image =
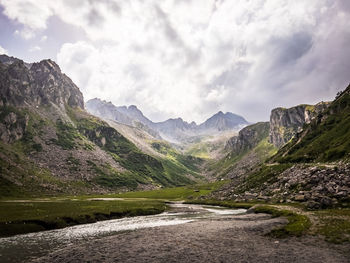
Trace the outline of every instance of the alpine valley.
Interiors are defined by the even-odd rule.
[[[270,121],[251,124],[241,116],[229,112],[225,113],[220,111],[199,125],[194,122],[188,123],[180,118],[157,122],[150,121],[136,106],[117,106],[97,98],[84,102],[82,93],[69,77],[62,73],[58,65],[49,59],[30,64],[16,58],[0,55],[0,118],[0,132],[1,196],[33,196],[40,195],[120,192],[189,185],[220,180],[229,180],[222,188],[212,193],[215,198],[241,201],[258,200],[278,202],[304,202],[310,207],[327,207],[349,202],[350,188],[349,165],[350,139],[349,131],[350,87],[339,93],[333,102],[321,102],[315,105],[300,105],[290,108],[276,108],[271,111]]]
[[[298,262],[299,241],[292,239],[293,253],[286,242],[285,254],[274,250],[280,241],[274,241],[270,238],[307,236],[312,239],[320,236],[329,242],[349,245],[350,238],[350,86],[338,93],[333,101],[318,103],[314,105],[299,105],[289,108],[276,108],[271,110],[270,120],[253,123],[234,113],[219,111],[201,124],[187,122],[180,118],[156,122],[149,119],[134,105],[128,106],[118,105],[96,98],[84,102],[83,94],[70,78],[61,72],[60,66],[50,59],[34,63],[26,63],[20,59],[1,54],[0,59],[0,202],[0,220],[0,236],[9,236],[128,216],[158,214],[167,210],[191,214],[188,222],[196,222],[183,225],[180,232],[170,227],[164,235],[160,232],[160,236],[174,237],[184,243],[182,232],[190,244],[197,242],[197,229],[214,235],[199,241],[209,246],[206,240],[215,237],[228,256],[233,250],[218,239],[222,235],[230,241],[229,231],[240,231],[238,237],[248,236],[247,244],[270,242],[272,252],[282,262],[283,255],[289,255]],[[233,208],[250,209],[243,217],[236,216],[231,223],[222,215],[200,222],[192,214],[209,209],[206,205],[218,205]],[[79,246],[71,250],[60,250],[65,259],[53,253],[39,262],[63,262],[78,255],[91,255],[97,261],[102,254],[96,252],[97,246],[83,249]],[[145,239],[149,234],[160,249],[155,257],[164,261],[162,246],[173,240],[158,239],[157,228],[155,232],[143,230]],[[139,238],[137,231],[120,237],[133,242]],[[168,201],[185,201],[196,205],[184,208],[178,203],[169,205]],[[109,241],[98,246],[112,246]],[[348,250],[341,245],[340,249],[346,254]],[[129,247],[135,252],[138,245]],[[151,244],[146,239],[142,246]],[[313,248],[315,253],[319,253],[320,248]],[[231,226],[232,222],[244,225]],[[81,262],[89,259],[75,258]],[[310,245],[302,247],[307,251]],[[222,228],[222,233],[214,232]],[[37,257],[45,255],[38,252]]]

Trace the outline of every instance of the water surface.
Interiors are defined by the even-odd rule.
[[[144,228],[148,228],[181,224],[212,217],[246,213],[246,209],[229,209],[215,206],[184,204],[171,204],[172,210],[157,215],[130,217],[119,219],[100,221],[95,223],[89,224],[78,225],[61,229],[18,235],[6,238],[0,238],[0,262],[4,263],[9,262],[24,262],[34,258],[42,256],[50,252],[70,245],[79,243],[106,236],[109,236],[124,231],[131,231]]]

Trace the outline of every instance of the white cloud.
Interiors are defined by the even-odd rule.
[[[8,52],[5,48],[4,49],[1,45],[0,47],[0,54],[6,54],[7,56]]]
[[[35,34],[35,31],[29,28],[25,28],[20,30],[15,30],[14,35],[19,36],[24,39],[27,40],[34,38]]]
[[[46,42],[48,38],[45,34],[44,36],[41,37],[40,41],[42,42]]]
[[[336,2],[325,0],[258,0],[250,1],[244,0],[230,1],[218,0],[204,1],[200,0],[182,1],[176,0],[124,1],[110,0],[72,1],[18,0],[6,1],[0,0],[7,16],[23,24],[26,32],[39,32],[46,28],[49,17],[56,16],[66,23],[85,30],[87,39],[73,43],[65,43],[57,55],[58,62],[62,68],[83,90],[85,98],[100,97],[118,104],[137,104],[147,114],[156,119],[181,116],[188,120],[202,120],[218,110],[231,111],[242,114],[252,121],[267,119],[271,107],[312,102],[331,97],[349,81],[350,55],[348,49],[350,42],[350,10],[343,0]]]
[[[32,46],[29,50],[29,52],[36,52],[41,50],[41,47],[39,46]]]

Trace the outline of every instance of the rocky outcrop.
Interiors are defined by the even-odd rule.
[[[72,107],[77,107],[84,108],[83,96],[78,88],[69,77],[62,73],[58,65],[51,60],[42,60],[41,62],[30,64],[25,63],[21,60],[2,55],[0,66],[0,105],[25,106],[36,106],[45,105],[53,103],[62,108],[67,104]]]
[[[19,114],[12,111],[5,110],[0,108],[0,140],[6,143],[11,143],[22,138],[24,135],[26,131],[28,125],[29,117],[27,114]]]
[[[275,147],[280,148],[291,139],[292,139],[295,134],[301,131],[304,125],[311,122],[311,120],[318,116],[322,112],[326,109],[329,103],[325,102],[321,102],[315,105],[299,105],[288,109],[284,108],[277,108],[272,110],[270,117],[270,131],[269,135],[270,137],[270,141]]]
[[[237,135],[233,137],[228,140],[225,146],[225,150],[226,150],[238,155],[257,146],[260,141],[268,136],[270,127],[269,122],[258,122],[258,123],[251,125],[248,126],[239,131],[238,137]]]
[[[350,201],[350,166],[345,164],[339,165],[317,166],[307,166],[299,164],[291,167],[271,178],[263,183],[249,189],[244,187],[249,184],[249,180],[240,182],[237,188],[237,182],[233,183],[212,196],[219,199],[227,199],[234,200],[238,202],[254,200],[259,200],[284,203],[297,202],[301,202],[313,209],[330,207],[341,203]]]

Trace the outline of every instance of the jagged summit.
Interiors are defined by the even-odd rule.
[[[53,103],[62,108],[66,104],[70,106],[84,108],[83,96],[78,87],[73,83],[71,79],[61,72],[60,67],[53,61],[49,59],[30,64],[30,65],[19,59],[11,57],[5,55],[1,55],[1,61],[6,61],[0,63],[0,70],[1,76],[0,83],[1,87],[0,94],[0,104],[12,104],[17,106],[30,105],[35,106]]]
[[[117,125],[113,126],[97,117],[91,115],[84,110],[84,102],[82,93],[69,77],[62,73],[59,66],[52,60],[44,60],[30,64],[25,64],[22,60],[4,55],[0,57],[0,179],[1,190],[0,197],[8,195],[13,191],[24,194],[45,193],[100,193],[110,191],[133,189],[150,189],[162,186],[174,186],[195,183],[188,175],[200,177],[195,170],[187,166],[181,155],[176,161],[166,159],[166,155],[144,147],[135,140],[122,134],[125,130],[118,131],[123,128]],[[111,103],[96,98],[87,102],[88,109],[93,109],[106,118],[114,118],[118,117],[121,122],[135,125],[135,117],[145,118],[136,106],[122,107],[127,114],[123,113]],[[147,137],[144,131],[152,132],[138,122],[137,131],[131,135],[136,136],[141,135],[146,140],[160,140],[159,136],[155,131],[153,135]],[[169,171],[169,167],[175,167],[176,171]]]
[[[226,112],[225,114],[221,111],[219,111],[219,112],[215,114],[200,125],[199,124],[200,129],[210,129],[220,131],[224,131],[233,129],[237,129],[238,127],[242,127],[243,125],[247,125],[248,123],[244,118],[238,115],[234,114],[230,112]]]
[[[135,121],[139,122],[153,130],[154,130],[160,133],[162,137],[173,142],[180,142],[190,137],[200,135],[210,135],[231,130],[238,130],[249,123],[241,116],[228,112],[224,113],[221,111],[215,114],[200,125],[198,125],[193,121],[189,123],[185,121],[180,117],[176,118],[171,118],[161,122],[154,122],[143,115],[142,111],[138,109],[136,105],[124,106],[115,106],[112,104],[96,98],[88,101],[86,104],[87,109],[92,113],[103,118],[111,119],[124,124],[132,125]]]

